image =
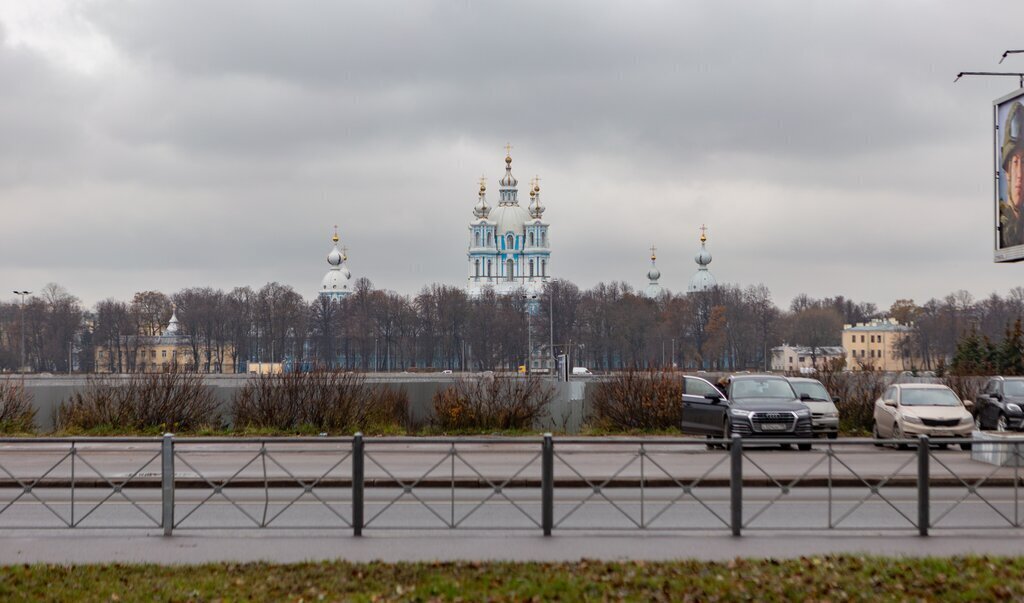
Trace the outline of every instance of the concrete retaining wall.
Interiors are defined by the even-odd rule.
[[[574,434],[579,432],[589,411],[586,394],[593,391],[594,379],[588,378],[564,383],[554,383],[556,394],[549,410],[551,415],[534,426],[538,429]],[[24,378],[26,390],[32,397],[32,403],[37,409],[36,423],[40,431],[44,433],[53,431],[57,408],[77,391],[84,389],[89,382],[85,376],[59,376],[31,375]],[[366,375],[366,382],[383,384],[393,389],[403,388],[408,393],[410,422],[414,427],[426,424],[432,416],[433,398],[437,391],[450,385],[462,376],[456,375],[404,375]],[[234,395],[245,383],[247,376],[241,375],[205,375],[206,386],[212,389],[219,402],[222,416],[230,419],[230,403]],[[113,379],[126,378],[122,376],[104,376]]]

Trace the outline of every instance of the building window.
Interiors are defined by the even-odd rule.
[[[489,279],[492,275],[492,260],[489,259],[487,262],[487,276]]]
[[[512,259],[508,259],[506,263],[506,273],[507,281],[511,282],[514,281],[514,263]]]
[[[167,354],[167,350],[161,350],[161,356],[162,358],[166,358]]]
[[[791,365],[793,362],[793,358],[794,357],[790,356],[788,361]]]
[[[488,229],[487,236],[487,245],[488,247],[492,246],[492,234]]]
[[[479,278],[480,274],[480,261],[481,260],[477,259],[474,261],[475,267],[475,272],[474,276],[475,278]]]
[[[529,275],[532,279],[534,276],[534,261],[532,258],[529,262]]]
[[[513,235],[509,234],[506,239],[507,245],[506,244],[507,249],[514,249],[515,245],[515,240]]]
[[[528,245],[533,247],[534,243],[534,233],[531,231],[528,236]]]
[[[546,260],[541,260],[541,276],[546,276]]]
[[[860,337],[860,342],[863,343],[865,342],[865,337],[866,336],[862,335]]]
[[[800,358],[799,356],[799,362],[801,363],[805,362],[805,357],[801,356]]]

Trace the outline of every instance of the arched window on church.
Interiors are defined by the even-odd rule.
[[[509,249],[513,249],[515,244],[514,236],[510,233],[507,237],[507,242],[506,240],[507,245],[506,248]]]
[[[534,233],[531,231],[528,235],[528,245],[532,247],[534,244]]]
[[[482,232],[478,229],[477,232],[476,241],[477,247],[482,246],[483,238]]]
[[[541,276],[546,276],[546,260],[541,260]]]
[[[542,231],[540,237],[540,246],[545,248],[546,244],[546,231]]]
[[[529,274],[530,278],[534,278],[534,261],[532,258],[529,262]]]
[[[488,259],[487,262],[487,276],[489,279],[492,275],[492,260]]]
[[[480,260],[476,258],[475,263],[475,278],[479,278],[480,274]]]
[[[492,234],[488,229],[487,236],[487,243],[486,243],[488,247],[492,247],[493,245]]]
[[[507,281],[511,282],[514,281],[514,263],[512,259],[506,261]]]

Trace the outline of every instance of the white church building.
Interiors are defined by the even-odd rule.
[[[545,208],[541,203],[539,182],[536,178],[529,186],[529,208],[519,205],[517,182],[511,171],[512,158],[507,151],[505,161],[505,176],[499,180],[499,197],[497,207],[492,208],[487,201],[485,180],[481,177],[478,201],[473,210],[475,218],[469,225],[468,267],[467,290],[471,297],[479,296],[487,287],[493,288],[497,294],[508,295],[523,288],[529,296],[539,294],[550,279],[550,241],[548,232],[549,224],[542,219]]]

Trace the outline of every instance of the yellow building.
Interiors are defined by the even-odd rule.
[[[846,354],[847,367],[855,370],[868,368],[884,371],[899,371],[910,370],[921,364],[911,356],[908,338],[912,331],[911,327],[903,325],[892,319],[876,319],[869,322],[843,325],[842,343]]]
[[[95,360],[95,372],[100,373],[125,372],[136,372],[151,373],[175,370],[227,373],[235,373],[235,356],[233,346],[225,345],[222,350],[210,349],[208,359],[206,347],[200,347],[200,363],[196,366],[192,347],[188,339],[180,334],[178,320],[174,312],[165,330],[159,336],[127,336],[123,338],[121,349],[114,349],[109,346],[97,346]]]

